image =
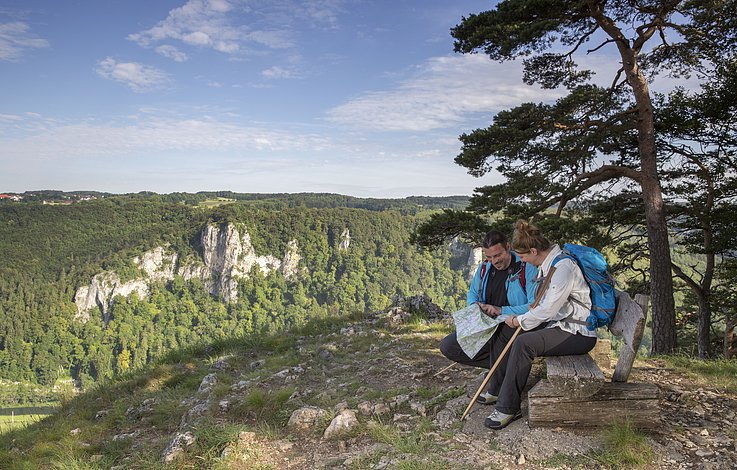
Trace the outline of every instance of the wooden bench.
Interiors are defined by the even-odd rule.
[[[653,384],[627,383],[643,334],[648,305],[648,296],[636,294],[634,301],[627,293],[618,292],[618,306],[615,319],[609,329],[611,333],[624,341],[611,382],[607,382],[603,373],[590,354],[571,356],[546,357],[547,377],[536,384],[528,393],[529,413],[529,426],[534,427],[570,427],[585,428],[605,426],[617,422],[627,421],[639,428],[651,428],[659,425],[659,388]]]

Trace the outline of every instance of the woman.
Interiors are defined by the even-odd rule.
[[[521,394],[527,382],[533,359],[538,356],[552,356],[585,354],[595,347],[596,333],[587,329],[584,323],[591,310],[590,290],[576,261],[569,258],[556,259],[562,252],[559,246],[549,242],[536,227],[521,219],[516,223],[512,241],[512,248],[520,260],[538,267],[541,280],[551,276],[550,281],[538,304],[526,313],[507,318],[506,323],[511,328],[521,327],[527,334],[519,335],[513,344],[509,354],[502,362],[496,372],[503,377],[494,412],[485,419],[485,426],[494,429],[501,429],[520,416]],[[545,284],[542,280],[537,284],[541,286]]]

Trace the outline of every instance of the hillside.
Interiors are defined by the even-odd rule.
[[[524,417],[502,431],[489,431],[481,424],[489,409],[478,405],[463,424],[457,418],[468,403],[467,393],[478,383],[478,371],[457,367],[435,377],[448,363],[437,351],[437,343],[451,328],[443,313],[406,302],[386,313],[356,318],[337,317],[312,321],[288,334],[253,337],[249,339],[230,338],[175,352],[143,369],[113,380],[73,399],[52,416],[29,427],[0,436],[0,468],[149,469],[162,468],[275,469],[347,468],[352,469],[613,468],[633,468],[634,462],[645,460],[644,468],[734,468],[737,464],[736,395],[697,382],[654,359],[636,364],[631,380],[658,383],[662,398],[662,426],[640,442],[630,443],[627,455],[605,433],[554,429],[529,429]],[[542,373],[540,364],[532,370],[535,381]]]
[[[46,194],[74,203],[53,205],[36,202],[8,202],[0,205],[0,366],[0,379],[50,386],[70,377],[83,387],[150,362],[170,350],[231,335],[266,334],[297,326],[312,318],[335,314],[339,311],[373,311],[388,307],[393,297],[426,293],[442,307],[451,310],[462,300],[466,288],[461,265],[468,265],[468,250],[455,265],[447,246],[439,250],[420,250],[408,241],[419,216],[426,206],[442,205],[442,197],[392,201],[365,201],[333,195],[224,195],[242,198],[211,206],[188,205],[185,198],[194,195],[102,195],[96,200],[65,199],[84,195]],[[0,404],[13,404],[13,398],[0,387]],[[367,207],[363,208],[332,207],[341,204]]]

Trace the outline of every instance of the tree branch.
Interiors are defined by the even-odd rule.
[[[671,269],[675,275],[686,283],[688,287],[692,289],[697,296],[702,297],[703,293],[701,286],[688,276],[679,266],[674,263],[671,263]]]

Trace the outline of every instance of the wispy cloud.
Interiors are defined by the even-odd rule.
[[[35,49],[49,47],[48,41],[30,32],[29,25],[23,22],[0,23],[0,60],[12,61],[16,61],[20,59],[28,49]]]
[[[527,101],[537,101],[553,99],[561,95],[559,91],[550,91],[524,85],[521,81],[521,64],[513,62],[497,63],[480,54],[476,55],[448,56],[432,58],[419,67],[412,77],[401,82],[392,90],[368,92],[328,111],[328,119],[333,122],[367,130],[392,131],[426,131],[457,126],[480,112],[491,115],[500,110]]]
[[[298,23],[329,29],[337,27],[339,14],[344,0],[314,0],[308,1],[286,0],[276,0],[267,2],[250,0],[190,0],[182,6],[171,10],[166,18],[158,23],[152,28],[128,35],[128,39],[144,47],[150,47],[162,41],[171,40],[181,41],[185,45],[211,49],[227,54],[235,54],[262,47],[272,50],[296,47],[297,43],[294,32]],[[161,54],[176,60],[182,57],[177,54],[169,55],[171,49],[165,49]]]
[[[118,62],[114,59],[109,57],[97,63],[96,74],[104,78],[125,84],[135,92],[146,92],[160,89],[169,83],[169,79],[167,75],[157,68],[134,62]]]
[[[262,71],[261,74],[264,77],[268,79],[283,79],[298,78],[300,74],[294,70],[289,69],[278,66],[274,66],[269,68]]]
[[[188,56],[183,52],[179,51],[175,46],[167,45],[162,45],[155,48],[156,52],[163,56],[171,59],[177,62],[184,62],[188,60]]]
[[[62,122],[30,116],[9,115],[6,124],[13,127],[3,132],[3,144],[0,148],[0,157],[26,157],[32,160],[38,158],[73,158],[82,157],[127,156],[135,153],[148,154],[159,152],[207,153],[212,152],[243,152],[320,151],[333,145],[329,139],[321,135],[276,129],[260,126],[250,126],[208,116],[188,117],[165,116],[148,111],[142,114],[129,117],[119,122],[102,123],[94,121]]]

